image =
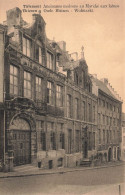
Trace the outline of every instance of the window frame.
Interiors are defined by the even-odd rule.
[[[80,152],[80,140],[81,142],[80,137],[80,130],[75,130],[75,150],[76,152]]]
[[[19,95],[19,68],[11,64],[10,63],[10,94],[15,95]],[[15,78],[17,83],[16,85],[15,83]],[[15,94],[15,90],[16,88],[17,92]],[[15,71],[14,70],[16,70],[16,74],[14,73]],[[13,72],[11,72],[11,71],[13,68]],[[13,83],[11,83],[12,79],[13,81]]]
[[[54,105],[54,83],[48,80],[47,83],[47,103],[51,105]]]
[[[56,87],[56,106],[61,107],[63,107],[63,87],[62,86],[57,84]]]
[[[29,57],[31,57],[31,40],[23,36],[23,54]]]
[[[32,98],[32,74],[29,72],[24,70],[24,87],[23,85],[24,89],[24,97],[28,98]],[[30,92],[30,95],[27,95],[28,92]],[[30,79],[28,79],[29,76],[27,75],[30,75]],[[25,78],[25,72],[27,76]],[[25,81],[26,83],[26,88],[25,85]],[[30,89],[29,87],[30,85]]]
[[[36,100],[42,100],[43,99],[42,88],[43,78],[40,77],[36,75],[35,82],[35,88],[36,96]],[[38,79],[38,84],[37,82]],[[37,91],[37,89],[38,89],[38,90]]]
[[[40,120],[38,120],[36,121],[37,131],[37,148],[39,152],[41,150],[46,151],[46,133],[44,129],[44,121]]]
[[[74,109],[75,107],[74,114],[75,119],[77,119],[79,118],[79,99],[77,98],[75,98],[75,101],[74,104],[75,102]]]
[[[67,94],[67,117],[70,118],[71,118],[72,114],[71,116],[72,106],[72,96],[69,94]]]
[[[54,70],[54,56],[51,52],[47,51],[47,68],[51,69],[49,70]]]

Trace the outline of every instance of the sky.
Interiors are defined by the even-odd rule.
[[[0,23],[6,20],[6,11],[15,7],[19,7],[22,11],[22,18],[28,22],[32,21],[32,12],[23,12],[24,5],[38,5],[42,7],[35,10],[40,10],[43,17],[46,23],[46,33],[48,38],[57,41],[62,41],[62,40],[66,42],[66,48],[69,53],[78,52],[80,58],[81,48],[84,45],[84,54],[89,70],[89,74],[97,74],[98,79],[104,78],[108,78],[109,82],[122,99],[124,102],[125,98],[125,35],[125,28],[124,30],[125,16],[125,4],[123,5],[124,0],[1,0],[0,5]],[[93,12],[75,12],[73,8],[68,13],[64,12],[55,12],[55,9],[51,9],[54,12],[50,12],[50,9],[45,9],[43,7],[45,5],[53,6],[54,5],[74,5],[78,6],[82,5],[82,6],[87,4],[98,7],[99,6],[101,8],[95,8]],[[125,112],[125,103],[123,103],[123,112]],[[118,7],[116,9],[114,5]],[[86,9],[85,7],[81,9]],[[103,5],[103,7],[100,6]]]

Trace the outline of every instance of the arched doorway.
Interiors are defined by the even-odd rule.
[[[11,124],[9,129],[10,129],[11,138],[11,142],[14,154],[14,165],[21,165],[30,163],[31,159],[31,129],[29,124],[25,119],[18,117],[14,119],[13,120]]]
[[[112,150],[113,149],[109,148],[108,153],[108,161],[111,161],[112,157]]]

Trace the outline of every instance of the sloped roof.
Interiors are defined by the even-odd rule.
[[[105,93],[106,94],[117,100],[120,100],[112,93],[111,89],[110,91],[106,84],[102,81],[97,79],[98,78],[94,78],[94,80],[99,89]]]

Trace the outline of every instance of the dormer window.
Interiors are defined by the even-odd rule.
[[[85,88],[85,71],[82,71],[82,78],[83,84],[83,88]]]
[[[31,41],[28,39],[24,37],[23,38],[23,54],[24,54],[29,57],[31,57]]]
[[[79,83],[79,78],[77,73],[75,73],[75,82],[77,86]]]
[[[42,64],[42,48],[40,46],[36,45],[36,55],[35,56],[37,61],[41,64]]]
[[[91,92],[91,84],[89,82],[88,87],[88,91]]]
[[[49,52],[47,52],[47,68],[48,68],[52,70],[53,70],[53,54]]]
[[[56,66],[59,66],[59,56],[61,55],[57,54],[56,59]]]

